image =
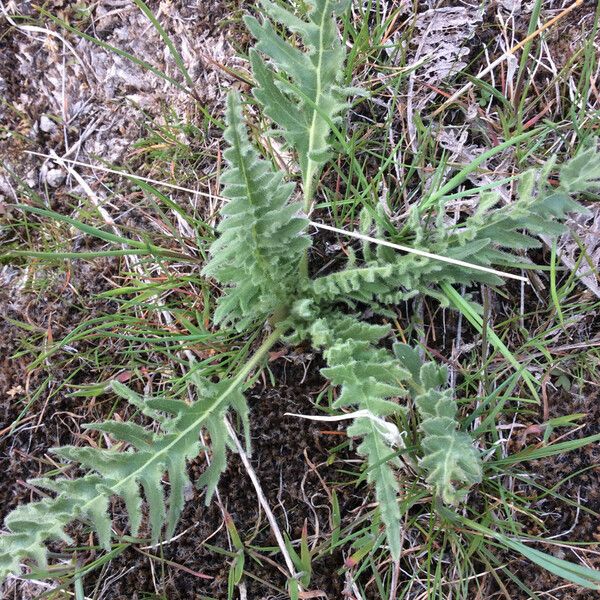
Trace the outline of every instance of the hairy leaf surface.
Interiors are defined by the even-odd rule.
[[[217,323],[226,324],[233,323],[240,330],[245,329],[251,322],[269,317],[287,303],[291,291],[297,283],[297,269],[304,251],[310,244],[310,240],[303,232],[307,226],[307,219],[300,215],[300,205],[289,201],[295,185],[283,182],[283,173],[274,170],[270,163],[260,159],[256,151],[249,142],[242,116],[239,96],[233,92],[228,97],[227,118],[228,125],[224,136],[229,145],[224,155],[229,167],[221,178],[224,185],[223,194],[229,201],[221,210],[222,220],[217,228],[221,236],[210,246],[211,259],[203,269],[203,274],[214,278],[227,287],[219,299],[214,318]]]
[[[397,499],[399,487],[395,470],[401,466],[396,453],[403,445],[402,436],[396,425],[385,417],[398,417],[406,413],[406,409],[398,400],[408,394],[403,382],[410,375],[387,350],[374,346],[380,339],[389,333],[389,327],[365,324],[349,316],[337,315],[329,319],[320,319],[314,323],[312,334],[314,343],[325,348],[324,355],[328,365],[321,373],[334,385],[341,386],[341,392],[333,408],[351,407],[360,411],[364,416],[357,417],[347,431],[349,436],[361,438],[357,451],[367,459],[367,479],[374,487],[392,556],[397,559],[400,555],[400,512]]]
[[[482,474],[481,461],[479,454],[473,446],[473,439],[467,434],[460,431],[457,416],[458,410],[450,389],[438,390],[442,386],[446,386],[447,369],[432,362],[421,363],[417,351],[404,344],[394,344],[394,351],[399,360],[409,367],[413,380],[413,390],[419,390],[414,395],[414,402],[421,418],[420,430],[423,434],[422,444],[423,454],[419,464],[427,472],[426,481],[434,487],[436,493],[445,503],[455,504],[462,500],[471,486],[481,481]]]
[[[447,223],[444,197],[440,200],[433,219],[423,220],[416,205],[411,212],[406,227],[411,237],[409,245],[435,254],[470,262],[481,266],[501,268],[510,265],[515,265],[528,259],[515,256],[515,252],[540,247],[542,242],[535,236],[542,234],[555,236],[563,233],[569,213],[586,212],[585,208],[573,199],[573,195],[600,188],[600,155],[593,147],[565,163],[559,170],[561,183],[556,189],[548,183],[549,170],[554,166],[552,162],[539,172],[531,170],[520,176],[515,202],[501,206],[499,196],[491,192],[482,192],[477,209],[458,224]],[[387,247],[379,246],[373,251],[369,244],[365,244],[363,251],[364,260],[361,264],[351,252],[345,269],[316,279],[312,284],[315,295],[331,301],[348,300],[363,302],[377,309],[384,305],[394,304],[418,294],[430,295],[448,306],[448,300],[439,290],[440,284],[467,285],[478,283],[501,285],[505,281],[496,275],[417,256],[401,254]],[[368,213],[363,211],[361,229],[367,233],[372,222]]]
[[[270,0],[261,0],[260,4],[266,17],[260,23],[256,18],[249,16],[245,18],[246,24],[257,40],[256,50],[252,50],[250,56],[257,85],[253,94],[264,107],[264,112],[280,127],[279,132],[297,153],[305,190],[305,197],[310,196],[314,181],[329,156],[329,138],[334,124],[338,122],[340,115],[347,107],[347,97],[357,91],[342,84],[345,50],[339,38],[335,17],[341,14],[349,4],[347,0],[310,0],[307,18],[298,17],[290,10]],[[293,45],[274,28],[273,22],[278,23],[300,37],[303,49]],[[272,61],[270,65],[264,62],[259,52],[269,57]]]
[[[161,432],[154,433],[134,423],[110,421],[89,425],[86,429],[106,432],[116,443],[111,449],[71,446],[53,449],[54,454],[67,461],[72,461],[86,468],[89,473],[79,479],[45,478],[33,480],[32,485],[54,492],[55,496],[18,507],[6,517],[5,524],[9,531],[0,537],[0,580],[10,573],[16,573],[25,559],[34,559],[41,568],[45,568],[47,555],[46,542],[56,540],[73,543],[63,529],[74,520],[88,520],[97,534],[100,545],[109,551],[111,544],[111,520],[108,513],[111,496],[119,496],[124,499],[129,517],[131,534],[136,537],[141,523],[142,489],[148,505],[152,539],[157,542],[166,523],[166,537],[172,536],[183,507],[185,489],[189,484],[186,461],[197,456],[200,450],[199,435],[201,427],[206,429],[212,441],[212,462],[200,478],[199,484],[206,487],[206,503],[210,501],[225,465],[226,446],[229,438],[223,419],[226,412],[231,408],[240,415],[248,441],[248,421],[246,401],[239,388],[225,381],[215,384],[195,377],[195,383],[201,397],[192,404],[168,399],[143,399],[122,384],[113,383],[114,390],[162,425]],[[169,483],[168,508],[165,504],[163,479],[166,472]]]

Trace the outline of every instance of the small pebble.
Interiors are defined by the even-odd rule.
[[[43,132],[50,134],[56,132],[57,126],[55,122],[45,115],[41,115],[39,122],[39,129]]]
[[[46,174],[46,182],[50,187],[55,188],[59,186],[64,182],[65,178],[65,174],[63,170],[58,168],[48,170]]]

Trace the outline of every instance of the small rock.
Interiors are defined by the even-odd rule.
[[[336,254],[340,252],[342,248],[342,245],[338,243],[332,243],[326,242],[326,247],[325,252],[327,256]]]
[[[46,174],[46,182],[50,187],[55,188],[59,186],[64,182],[65,178],[65,174],[62,169],[56,168],[48,170]]]
[[[43,132],[50,134],[56,132],[57,126],[55,122],[45,115],[41,115],[39,122],[39,129]]]
[[[499,4],[507,11],[518,14],[522,11],[522,0],[499,0]]]

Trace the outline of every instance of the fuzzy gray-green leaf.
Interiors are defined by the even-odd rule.
[[[342,387],[334,408],[352,407],[363,412],[364,416],[357,417],[348,429],[348,436],[362,438],[356,450],[367,459],[367,479],[374,487],[391,554],[396,560],[400,555],[400,514],[397,497],[399,489],[396,472],[400,463],[395,453],[402,442],[402,436],[396,425],[385,417],[400,417],[406,413],[406,408],[398,400],[408,394],[402,383],[409,378],[409,374],[392,354],[374,345],[389,332],[389,327],[366,324],[348,316],[337,315],[333,317],[317,320],[313,326],[313,341],[325,347],[324,354],[328,366],[320,371],[334,385]]]
[[[436,389],[444,383],[447,375],[444,368],[430,362],[422,365],[419,376],[420,393],[415,396],[414,401],[421,418],[421,423],[423,456],[420,464],[427,474],[426,481],[435,488],[435,492],[445,503],[454,504],[462,500],[471,486],[481,481],[482,474],[481,461],[479,454],[473,446],[473,441],[469,435],[458,430],[457,406],[452,397],[452,391],[447,389],[442,391]]]
[[[199,434],[201,428],[207,428],[212,440],[213,461],[200,480],[207,489],[207,502],[213,494],[220,476],[225,467],[225,454],[228,435],[222,419],[230,408],[239,413],[246,429],[247,423],[247,407],[241,391],[225,381],[216,384],[197,378],[195,384],[202,396],[192,404],[162,399],[145,400],[121,384],[115,384],[121,395],[129,399],[139,408],[143,402],[148,412],[160,411],[164,413],[160,433],[154,433],[132,423],[106,422],[87,427],[108,433],[117,443],[110,449],[69,446],[55,449],[54,453],[63,460],[77,463],[89,471],[81,478],[40,478],[31,483],[56,495],[18,508],[7,515],[5,522],[8,532],[0,537],[0,581],[9,573],[17,573],[23,560],[32,559],[43,568],[46,563],[46,542],[53,540],[71,541],[63,530],[71,521],[84,519],[90,522],[103,548],[110,549],[112,533],[108,509],[110,498],[114,495],[124,498],[129,516],[131,535],[137,535],[141,520],[142,488],[149,508],[149,521],[153,539],[158,540],[165,523],[167,537],[172,536],[183,506],[185,488],[190,484],[187,472],[187,460],[196,457],[200,449]],[[169,478],[168,511],[165,505],[165,488],[163,478],[166,472]],[[134,447],[123,451],[122,444],[130,444]]]
[[[347,107],[347,97],[357,91],[343,85],[343,67],[345,60],[345,49],[339,37],[335,17],[343,12],[349,3],[330,0],[311,0],[307,18],[299,17],[286,8],[269,0],[261,0],[260,4],[265,17],[261,22],[252,16],[245,17],[245,23],[257,39],[256,50],[272,59],[271,66],[267,65],[256,51],[251,52],[251,60],[257,85],[253,93],[264,108],[264,112],[279,126],[281,134],[298,154],[298,161],[302,170],[305,193],[310,196],[310,189],[329,155],[332,126]],[[276,31],[271,20],[287,28],[301,38],[304,51],[293,45]]]
[[[218,324],[233,324],[241,331],[254,321],[267,318],[288,301],[290,290],[294,288],[298,266],[305,250],[310,244],[309,238],[303,233],[307,226],[307,219],[300,215],[300,204],[289,203],[294,185],[284,182],[282,173],[274,170],[271,164],[259,158],[258,154],[249,142],[242,116],[239,96],[233,92],[228,97],[227,126],[224,136],[229,145],[224,155],[229,167],[221,179],[224,184],[223,195],[229,200],[221,211],[223,218],[218,227],[219,237],[210,247],[211,260],[204,267],[203,274],[214,278],[226,287],[213,317]]]

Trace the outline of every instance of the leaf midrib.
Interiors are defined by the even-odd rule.
[[[137,481],[138,476],[174,448],[179,441],[195,430],[198,430],[205,421],[224,401],[235,389],[242,385],[247,375],[255,368],[272,346],[281,336],[284,333],[282,327],[276,327],[263,343],[260,348],[252,358],[231,382],[228,386],[201,415],[175,437],[173,441],[168,444],[154,455],[140,467],[112,486],[107,486],[113,493],[119,495],[118,488],[122,488],[125,484],[131,480]],[[99,494],[81,506],[81,511],[87,514],[88,510],[97,500],[106,496],[106,494]]]
[[[233,119],[235,124],[231,127],[235,142],[234,148],[238,157],[239,169],[242,175],[244,181],[244,185],[246,189],[246,196],[250,205],[258,207],[258,203],[254,201],[254,196],[250,184],[250,180],[242,151],[242,140],[239,135],[238,128],[240,124],[238,117],[239,115],[232,110]],[[261,253],[259,243],[259,236],[256,227],[256,222],[251,223],[251,232],[256,260],[266,278],[268,278],[269,272],[268,263],[268,259]]]
[[[317,125],[317,121],[322,93],[322,73],[324,53],[324,44],[323,42],[325,23],[328,14],[330,2],[327,0],[319,25],[319,42],[316,72],[315,105],[312,110],[312,117],[309,132],[309,139],[307,155],[307,166],[306,179],[304,183],[305,197],[305,212],[308,214],[310,210],[310,204],[312,201],[313,180],[316,174],[316,168],[317,162],[310,158],[313,152],[316,140]]]

